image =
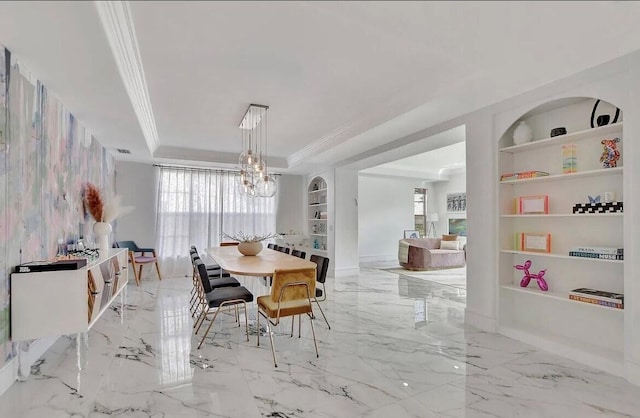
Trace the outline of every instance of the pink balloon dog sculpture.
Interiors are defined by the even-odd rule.
[[[548,285],[544,278],[545,272],[546,274],[546,269],[540,271],[536,274],[532,274],[528,271],[532,264],[531,260],[526,260],[524,265],[518,265],[514,266],[516,269],[524,271],[524,275],[520,283],[520,287],[527,287],[532,279],[536,280],[539,287],[542,291],[548,291]]]

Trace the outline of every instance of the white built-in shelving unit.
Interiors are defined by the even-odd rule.
[[[617,201],[624,201],[623,184],[624,143],[622,122],[594,128],[590,128],[590,115],[595,99],[578,98],[561,100],[541,106],[524,115],[499,139],[499,174],[537,170],[548,172],[550,176],[510,181],[499,181],[499,238],[498,329],[500,333],[570,357],[616,374],[623,375],[625,310],[569,300],[569,291],[582,286],[620,293],[624,291],[624,261],[573,257],[568,255],[572,247],[583,246],[623,247],[624,213],[590,214],[572,214],[573,204],[589,202],[589,197],[614,192]],[[514,236],[516,232],[551,233],[551,253],[530,252],[513,249]],[[514,201],[520,196],[549,195],[549,214],[522,215],[515,213]],[[519,286],[523,272],[514,268],[528,259],[532,261],[531,273],[544,269],[550,291],[542,292],[533,279],[526,289]],[[615,137],[622,139],[617,145],[621,155],[617,168],[603,168],[599,160],[603,149],[600,140]],[[563,144],[577,144],[577,173],[562,174],[562,148]],[[524,119],[534,132],[534,141],[513,146],[513,128]],[[564,125],[569,133],[558,137],[548,138],[550,129]],[[613,115],[615,107],[601,101],[598,114],[607,113]]]
[[[308,187],[308,225],[310,238],[309,243],[310,251],[325,256],[327,255],[328,239],[328,189],[326,180],[322,177],[313,178]]]

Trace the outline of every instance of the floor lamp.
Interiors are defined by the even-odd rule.
[[[436,213],[432,213],[427,215],[428,229],[426,236],[436,238],[437,236],[436,226],[435,223],[438,222],[438,214]]]

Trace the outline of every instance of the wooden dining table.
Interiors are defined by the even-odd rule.
[[[265,247],[258,255],[252,256],[245,256],[241,254],[236,246],[224,246],[222,247],[212,247],[205,250],[210,257],[225,270],[231,273],[245,276],[268,277],[272,277],[276,269],[300,269],[311,268],[316,269],[316,263],[277,251]]]

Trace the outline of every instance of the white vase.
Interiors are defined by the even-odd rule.
[[[515,145],[519,145],[532,141],[532,133],[531,128],[527,125],[525,121],[520,121],[518,125],[515,129],[513,133],[513,141]]]
[[[112,231],[112,227],[109,223],[103,222],[96,222],[93,227],[93,231],[97,238],[99,246],[99,255],[100,259],[107,257],[109,252],[109,235]]]
[[[237,247],[239,252],[246,256],[254,256],[258,254],[262,251],[263,247],[261,242],[240,242]]]

